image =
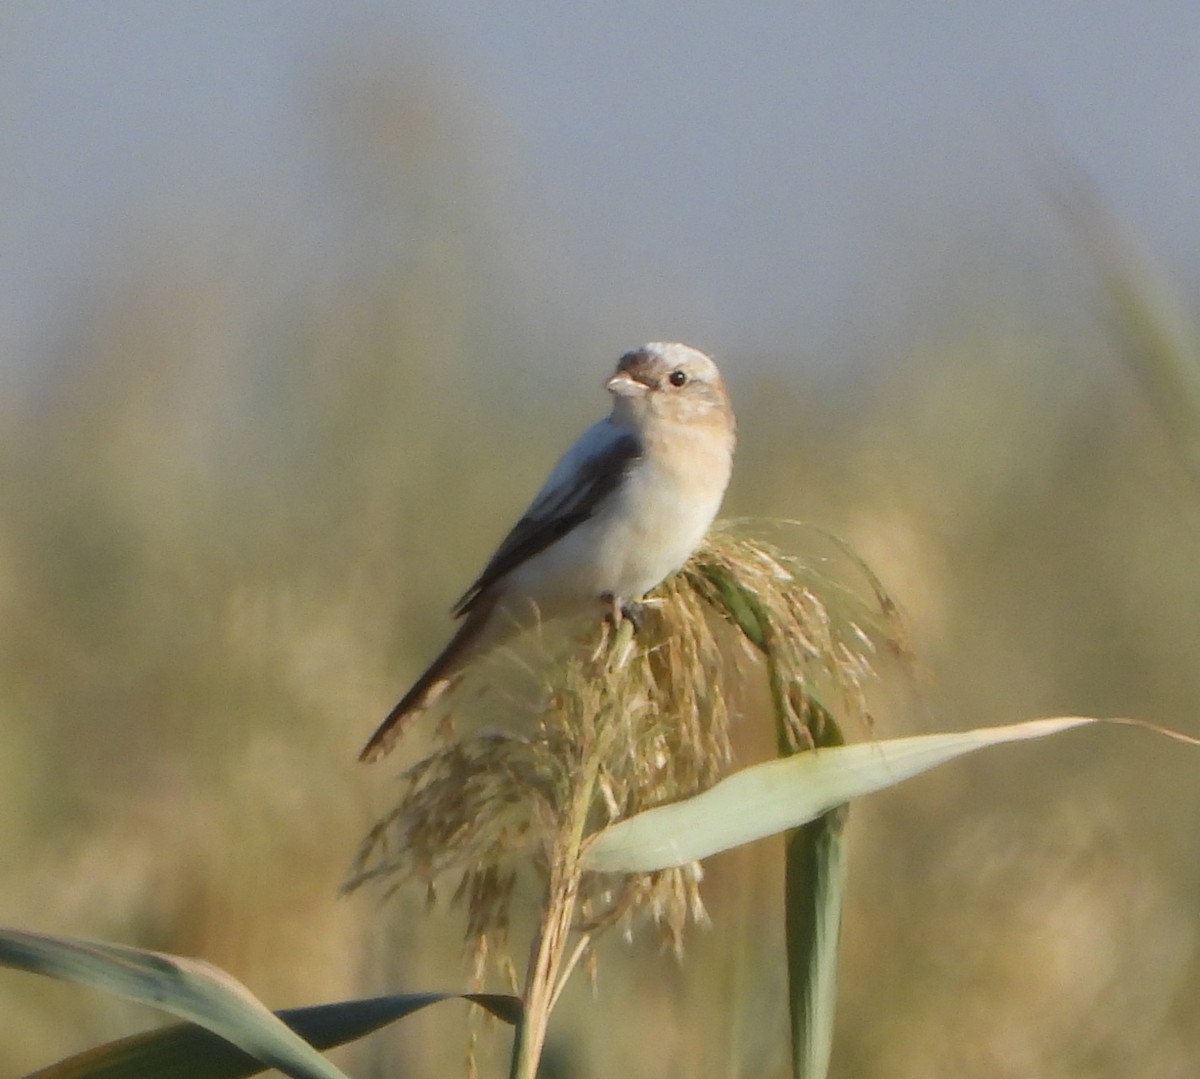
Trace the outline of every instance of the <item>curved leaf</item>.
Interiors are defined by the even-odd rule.
[[[231,975],[203,961],[113,944],[8,929],[0,931],[0,964],[101,989],[152,1006],[207,1028],[258,1061],[299,1079],[346,1079],[345,1075],[299,1037]]]
[[[209,1031],[188,1023],[141,1033],[102,1045],[65,1059],[29,1075],[25,1079],[162,1079],[241,1079],[265,1071],[264,1063]],[[275,1013],[285,1024],[317,1049],[326,1049],[352,1041],[431,1004],[450,999],[464,999],[480,1005],[504,1021],[516,1025],[522,1008],[518,997],[496,994],[422,993],[391,995],[285,1010]]]
[[[856,797],[881,790],[962,755],[992,745],[1042,737],[1099,720],[1086,717],[1061,717],[961,732],[926,735],[811,750],[741,770],[691,799],[650,809],[595,833],[582,860],[585,869],[604,872],[647,872],[680,865],[799,826]]]

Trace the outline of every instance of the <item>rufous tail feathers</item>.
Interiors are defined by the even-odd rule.
[[[360,753],[359,761],[372,763],[388,753],[413,720],[430,707],[457,682],[461,667],[478,651],[479,638],[492,612],[496,597],[485,595],[467,614],[466,619],[445,648],[381,723]]]

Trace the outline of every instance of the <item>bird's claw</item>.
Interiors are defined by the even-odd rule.
[[[641,603],[631,601],[621,605],[621,615],[629,621],[636,635],[640,635],[643,631],[646,623],[646,607]]]
[[[612,596],[604,597],[609,605],[609,610],[606,615],[606,619],[614,630],[619,626],[622,620],[627,620],[631,625],[636,635],[641,633],[644,628],[646,620],[646,613],[644,604],[633,601],[624,601]]]

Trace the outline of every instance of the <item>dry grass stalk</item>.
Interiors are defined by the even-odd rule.
[[[630,933],[636,919],[649,917],[679,955],[687,923],[705,921],[698,865],[621,877],[581,873],[578,857],[588,833],[647,808],[694,794],[712,785],[730,766],[731,697],[747,666],[764,660],[781,745],[794,748],[825,740],[813,722],[868,719],[865,694],[879,641],[902,650],[895,612],[877,582],[867,574],[873,597],[866,603],[772,545],[725,528],[714,532],[685,568],[647,599],[637,636],[626,621],[613,633],[607,625],[590,653],[548,663],[537,700],[526,703],[525,733],[487,731],[449,738],[405,772],[401,800],[365,837],[347,888],[382,878],[393,888],[415,882],[432,891],[446,874],[459,878],[454,899],[466,908],[466,935],[480,981],[489,956],[507,970],[509,911],[519,876],[532,866],[542,881],[544,903],[525,978],[526,1021],[515,1050],[513,1075],[533,1076],[550,1013],[562,986],[597,934],[617,924]]]

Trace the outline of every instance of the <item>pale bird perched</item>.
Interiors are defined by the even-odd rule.
[[[728,396],[716,364],[705,354],[685,344],[651,343],[623,355],[605,386],[614,398],[611,414],[587,430],[560,460],[535,498],[453,610],[465,620],[454,637],[380,725],[359,756],[366,762],[384,755],[410,719],[429,706],[452,685],[466,663],[511,634],[542,619],[589,612],[619,614],[683,565],[704,537],[718,510],[731,474],[736,427]]]

